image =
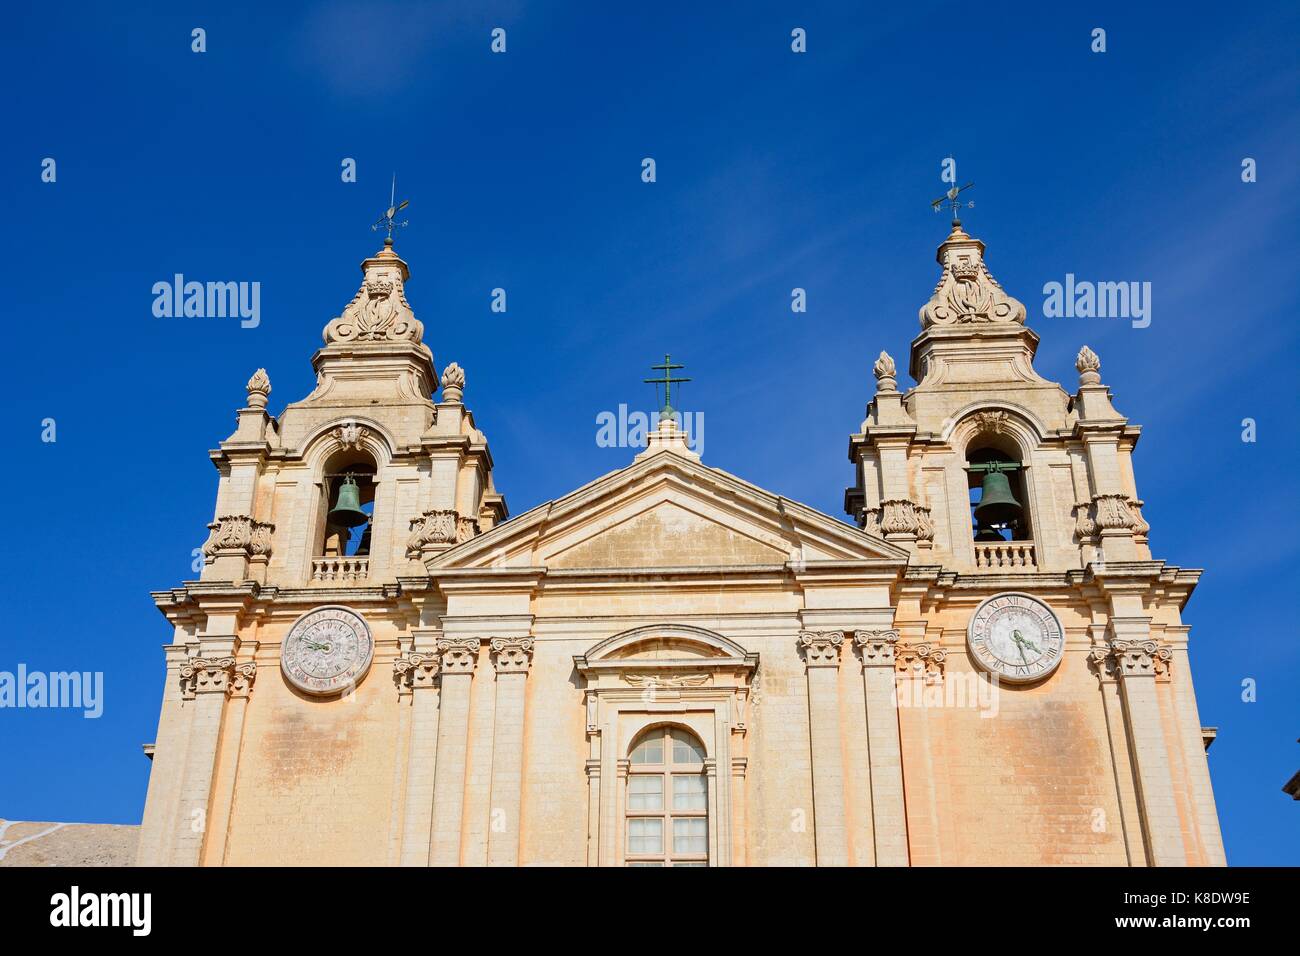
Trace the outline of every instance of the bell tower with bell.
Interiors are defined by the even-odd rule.
[[[979,783],[994,801],[1038,803],[1042,822],[1058,811],[1042,804],[1043,785],[1031,779],[1042,742],[1069,755],[1070,771],[1115,781],[1115,811],[1123,825],[1105,837],[1133,865],[1221,864],[1224,859],[1187,654],[1190,629],[1180,615],[1201,573],[1153,558],[1132,459],[1141,430],[1116,410],[1100,375],[1100,358],[1086,345],[1077,354],[1078,385],[1072,393],[1040,375],[1033,364],[1040,337],[1026,325],[1026,308],[996,281],[985,261],[985,245],[954,219],[937,252],[939,283],[919,311],[920,332],[911,344],[908,370],[915,384],[901,391],[894,359],[884,351],[874,363],[875,393],[848,450],[856,477],[844,504],[860,528],[908,550],[911,558],[894,616],[900,645],[946,656],[936,682],[970,679],[998,694],[998,720],[981,721],[955,708],[899,710],[903,739],[953,739],[956,748],[1002,754],[1007,776]],[[919,787],[907,795],[908,814],[934,828],[943,815],[939,797]],[[1110,745],[1086,758],[1076,751],[1081,729]],[[978,833],[981,820],[952,821],[953,833]],[[947,861],[916,845],[912,860]],[[934,766],[935,779],[948,779],[964,769]],[[1053,767],[1049,790],[1065,793]],[[1070,832],[1067,810],[1058,832]]]

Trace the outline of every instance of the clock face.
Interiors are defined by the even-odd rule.
[[[972,655],[979,664],[1005,681],[1016,683],[1036,681],[1052,673],[1061,662],[1063,655],[1063,631],[1055,614],[1045,603],[1023,593],[1006,593],[987,599],[978,607],[968,626],[968,642]]]
[[[307,694],[325,696],[342,692],[359,682],[369,668],[373,654],[373,640],[368,626],[360,615],[343,606],[325,606],[306,613],[294,624],[283,643],[281,659],[282,671],[291,684]]]

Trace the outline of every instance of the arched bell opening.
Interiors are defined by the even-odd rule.
[[[368,556],[370,552],[372,522],[376,492],[376,462],[365,450],[341,449],[327,460],[321,482],[323,505],[317,536],[316,555],[326,557]]]
[[[976,438],[967,454],[967,471],[973,537],[977,543],[1032,540],[1027,502],[1024,466],[1019,459],[1019,450],[1012,441],[1003,435]]]

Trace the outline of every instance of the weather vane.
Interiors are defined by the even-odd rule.
[[[658,370],[664,373],[663,378],[649,378],[644,380],[644,383],[663,384],[665,388],[664,405],[660,413],[660,421],[666,420],[673,417],[674,411],[671,406],[671,385],[675,383],[684,383],[692,380],[688,378],[678,378],[671,375],[671,371],[685,368],[682,364],[672,363],[670,355],[666,353],[663,364],[651,366],[652,370]]]
[[[390,197],[390,204],[385,213],[371,226],[373,232],[385,228],[387,232],[387,243],[391,244],[392,235],[394,228],[408,226],[408,220],[396,221],[394,216],[409,205],[409,200],[404,200],[398,205],[395,200],[395,175],[394,173]]]
[[[974,208],[975,204],[973,200],[963,203],[959,197],[962,192],[976,185],[972,182],[960,187],[954,186],[948,190],[946,194],[931,203],[933,211],[937,213],[946,202],[951,204],[954,225],[960,225],[959,214],[961,207]]]

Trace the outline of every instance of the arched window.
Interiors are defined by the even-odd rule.
[[[371,524],[376,490],[374,462],[363,452],[340,452],[327,463],[323,477],[324,507],[317,537],[316,556],[333,557],[367,556],[370,550]]]
[[[1003,449],[977,443],[967,455],[968,464],[967,469],[972,518],[972,530],[976,542],[1018,541],[1031,539],[1026,496],[1023,465]]]
[[[627,833],[626,860],[628,866],[708,866],[708,794],[704,748],[695,736],[679,728],[662,726],[648,731],[639,738],[630,755],[626,813]]]

